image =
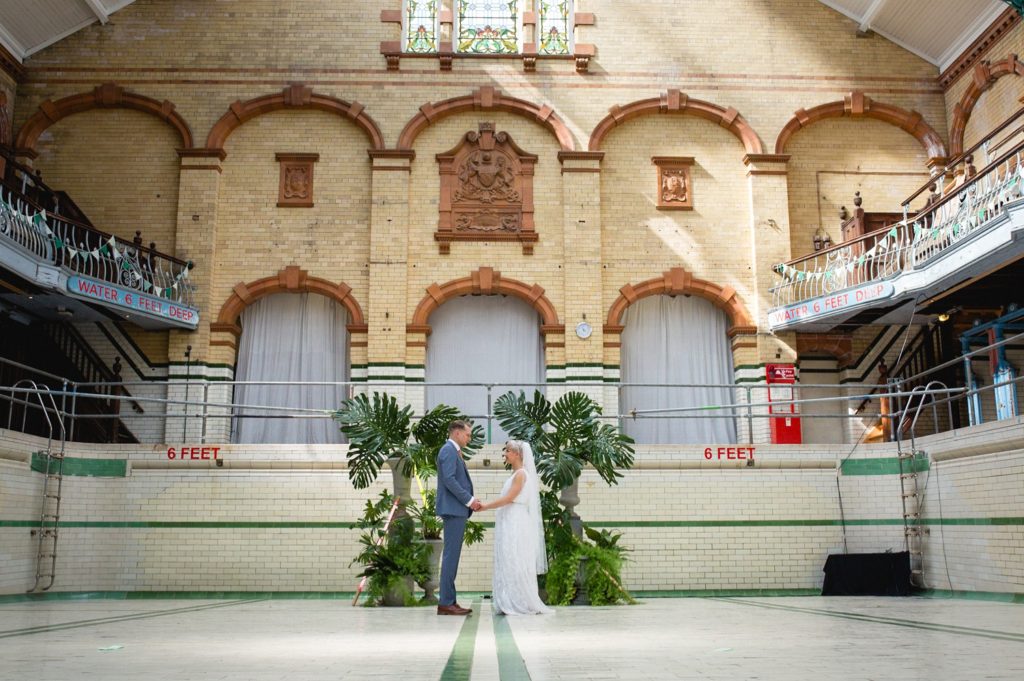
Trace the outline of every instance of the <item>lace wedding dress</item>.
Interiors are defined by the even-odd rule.
[[[538,552],[544,549],[537,539],[537,524],[540,520],[532,515],[526,491],[531,484],[524,484],[523,489],[513,502],[496,510],[492,602],[495,611],[506,615],[549,614],[555,612],[543,603],[539,596],[537,584],[538,562]],[[523,467],[507,480],[501,492],[501,496],[507,494],[516,475],[530,476]]]

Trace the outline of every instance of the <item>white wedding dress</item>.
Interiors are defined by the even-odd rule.
[[[538,564],[538,552],[543,550],[537,539],[537,524],[540,520],[532,516],[525,491],[531,487],[526,483],[514,502],[497,509],[495,523],[494,566],[492,592],[492,603],[495,611],[506,615],[549,614],[555,612],[544,604],[539,596],[537,584]],[[526,469],[522,467],[508,479],[502,489],[501,496],[507,494],[516,475],[528,476]],[[541,563],[547,564],[542,556]]]

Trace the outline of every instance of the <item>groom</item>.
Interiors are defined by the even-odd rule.
[[[457,605],[455,583],[467,520],[474,510],[479,510],[481,503],[473,495],[473,485],[460,450],[470,442],[472,436],[470,424],[465,421],[457,420],[450,424],[448,430],[449,438],[440,450],[437,461],[438,475],[438,487],[436,499],[436,511],[443,521],[443,548],[441,564],[439,604],[437,610],[437,615],[469,615],[472,611]]]

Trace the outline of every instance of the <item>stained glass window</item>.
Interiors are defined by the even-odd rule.
[[[539,0],[538,25],[538,54],[559,55],[571,54],[572,26],[570,22],[573,14],[572,0]]]
[[[405,42],[404,51],[408,53],[437,53],[438,19],[437,5],[439,0],[406,0],[405,17]]]
[[[457,0],[457,51],[461,53],[482,54],[514,54],[520,51],[519,45],[521,30],[518,0]]]

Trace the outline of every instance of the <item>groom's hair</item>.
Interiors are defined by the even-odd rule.
[[[455,420],[450,423],[448,429],[448,434],[450,435],[454,432],[458,430],[471,430],[470,424],[467,421],[459,419],[461,420]]]

